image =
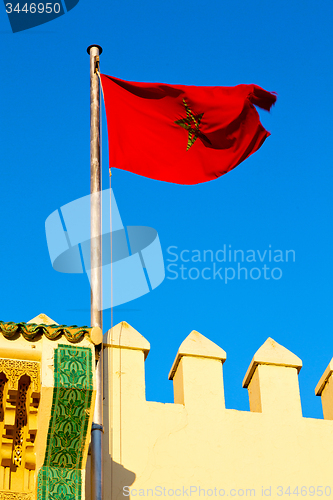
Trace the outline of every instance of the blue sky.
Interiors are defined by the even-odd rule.
[[[227,408],[248,410],[248,392],[240,386],[256,349],[270,336],[303,359],[300,381],[303,415],[322,418],[320,398],[314,397],[314,388],[333,355],[332,324],[332,152],[332,25],[333,5],[329,2],[271,2],[235,0],[231,2],[189,0],[156,2],[80,0],[79,4],[67,14],[40,27],[13,34],[3,6],[0,22],[2,59],[1,98],[2,167],[1,172],[1,319],[5,321],[27,321],[42,311],[59,323],[86,325],[90,320],[90,291],[87,276],[56,273],[51,266],[46,243],[44,224],[49,214],[63,205],[89,193],[89,58],[85,50],[92,42],[102,45],[101,71],[123,79],[197,85],[235,85],[241,83],[254,83],[279,94],[277,104],[270,113],[260,112],[263,124],[272,134],[260,150],[230,173],[215,181],[195,186],[182,186],[159,182],[114,169],[112,184],[124,224],[151,226],[158,231],[165,259],[170,258],[167,249],[174,245],[180,250],[220,250],[225,245],[235,249],[264,251],[270,249],[295,250],[295,262],[281,263],[281,280],[233,280],[226,284],[220,280],[171,280],[168,271],[164,282],[150,294],[114,309],[114,323],[126,320],[151,342],[151,351],[146,363],[147,397],[151,400],[169,402],[173,400],[172,385],[167,376],[180,343],[194,328],[227,351],[224,375]],[[103,122],[103,186],[108,187],[108,144],[104,117]],[[104,312],[104,330],[110,327],[110,309]]]

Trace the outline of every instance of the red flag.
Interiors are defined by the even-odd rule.
[[[157,180],[182,184],[196,184],[214,179],[228,172],[257,150],[270,134],[262,125],[254,104],[268,111],[276,100],[276,95],[253,84],[230,87],[203,87],[154,83],[139,83],[125,81],[101,74],[102,85],[108,124],[110,167],[115,167]]]

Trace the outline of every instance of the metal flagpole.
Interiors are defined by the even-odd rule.
[[[90,168],[91,190],[91,301],[91,326],[103,329],[102,320],[102,259],[101,224],[101,180],[100,157],[100,103],[99,80],[97,72],[99,68],[99,56],[102,52],[102,48],[97,45],[92,45],[87,48],[90,59]],[[101,344],[96,353],[98,358],[96,369],[97,389],[94,415],[91,434],[91,500],[102,500],[103,495],[102,490],[103,485],[102,480],[102,446],[103,424],[103,349]]]

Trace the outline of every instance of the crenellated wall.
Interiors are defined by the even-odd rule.
[[[333,363],[329,365],[317,387],[316,394],[321,395],[325,419],[303,418],[297,377],[303,363],[298,357],[270,338],[256,351],[242,384],[249,392],[250,412],[225,409],[223,381],[223,365],[227,356],[221,348],[194,330],[181,345],[169,374],[174,386],[174,405],[146,401],[144,363],[150,349],[149,342],[124,321],[104,335],[105,380],[104,435],[104,500],[128,499],[129,488],[132,488],[130,497],[175,496],[194,498],[232,496],[269,496],[273,498],[303,496],[333,496],[333,384],[332,379]],[[90,499],[88,479],[86,499]],[[86,468],[89,476],[89,460]]]

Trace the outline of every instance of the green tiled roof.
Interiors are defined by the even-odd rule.
[[[86,335],[90,337],[91,328],[86,326],[80,327],[76,325],[69,326],[63,325],[51,325],[28,323],[21,322],[19,323],[0,321],[0,332],[6,339],[11,339],[21,334],[26,340],[34,340],[37,336],[44,335],[51,340],[55,340],[58,336],[64,335],[68,341],[74,343],[78,342]]]

